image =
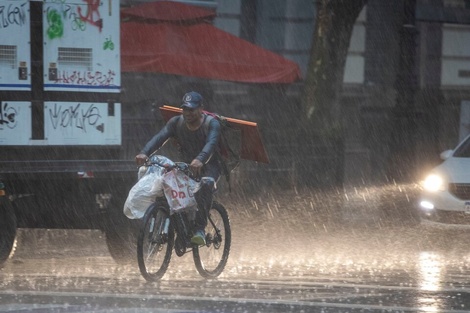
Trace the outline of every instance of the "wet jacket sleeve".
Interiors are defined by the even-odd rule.
[[[208,132],[206,139],[206,142],[203,148],[199,154],[196,158],[204,164],[208,162],[215,151],[217,147],[220,138],[221,130],[221,126],[219,122],[215,117],[210,120]]]
[[[171,118],[167,123],[154,137],[150,139],[140,152],[148,156],[156,150],[160,148],[168,139],[176,135],[176,128],[179,116],[174,116],[176,117]]]

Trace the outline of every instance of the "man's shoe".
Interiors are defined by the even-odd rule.
[[[206,243],[205,239],[205,235],[204,231],[200,230],[199,230],[197,231],[196,231],[191,239],[191,243],[194,245],[199,245],[197,246],[205,245]]]

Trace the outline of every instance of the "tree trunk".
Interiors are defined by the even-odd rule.
[[[340,116],[339,98],[342,87],[345,64],[352,32],[356,19],[368,0],[318,0],[318,5],[309,64],[307,71],[302,101],[303,114],[301,120],[301,131],[299,135],[301,149],[300,153],[305,159],[300,164],[298,169],[309,181],[314,173],[318,174],[318,168],[314,163],[318,158],[311,159],[311,156],[319,153],[322,158],[327,154],[338,157],[331,166],[338,168],[338,162],[342,163],[342,155],[337,156],[342,150],[342,130]]]

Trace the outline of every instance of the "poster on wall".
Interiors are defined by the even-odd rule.
[[[116,93],[120,92],[121,77],[120,72],[120,6],[119,1],[111,0],[84,0],[80,1],[72,0],[45,0],[43,8],[44,68],[44,90],[49,91],[112,92]]]
[[[0,90],[31,91],[31,86],[30,33],[29,1],[25,0],[14,1],[8,0],[0,0]]]
[[[121,107],[120,103],[101,103],[79,102],[74,103],[70,102],[45,102],[44,115],[45,142],[49,145],[121,145]]]
[[[0,145],[29,145],[32,133],[31,112],[31,102],[9,101],[0,101]]]

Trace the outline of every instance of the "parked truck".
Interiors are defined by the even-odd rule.
[[[15,250],[17,228],[32,228],[101,229],[105,234],[110,253],[117,261],[126,258],[126,245],[129,233],[126,229],[132,226],[122,213],[122,205],[130,188],[136,181],[136,168],[129,158],[129,153],[123,145],[123,133],[120,98],[121,90],[120,57],[120,15],[119,1],[109,0],[0,0],[0,206],[0,266]]]

